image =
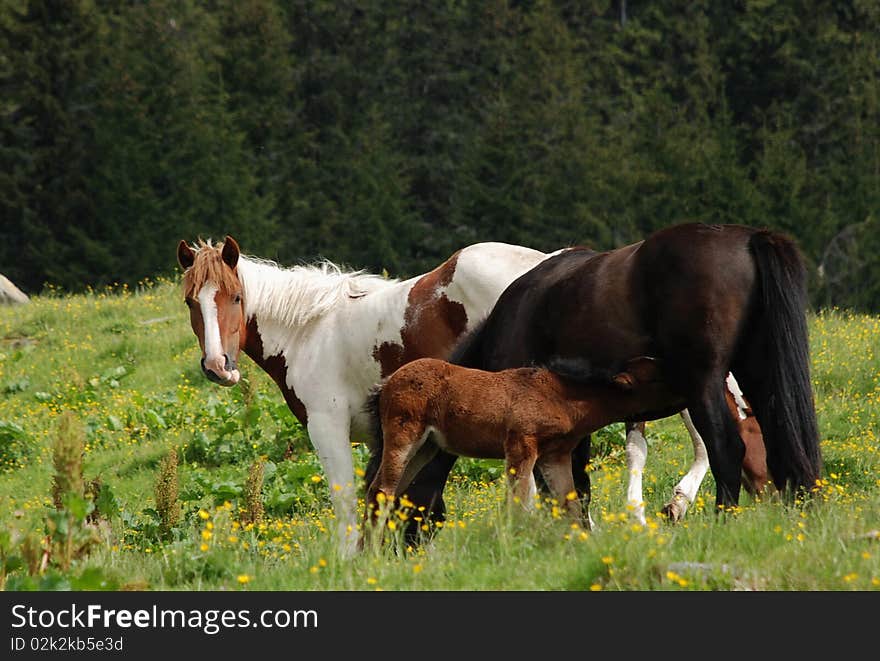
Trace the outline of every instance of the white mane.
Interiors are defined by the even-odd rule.
[[[257,313],[289,326],[301,326],[319,317],[350,298],[357,298],[376,290],[397,282],[365,271],[343,272],[341,268],[327,260],[314,265],[284,268],[269,260],[241,255],[238,264],[238,272],[242,283],[246,318],[250,317]]]

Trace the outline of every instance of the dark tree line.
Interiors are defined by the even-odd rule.
[[[3,0],[0,10],[0,271],[32,294],[48,283],[70,290],[172,273],[177,240],[235,235],[247,252],[289,263],[326,257],[341,264],[404,276],[427,270],[463,245],[486,239],[513,242],[548,250],[576,243],[606,249],[639,239],[658,228],[682,221],[731,222],[778,228],[796,237],[810,262],[814,303],[880,311],[880,18],[880,5],[872,0],[743,0],[730,2],[657,0],[418,1],[292,0]]]

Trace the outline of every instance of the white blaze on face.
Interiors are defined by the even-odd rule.
[[[206,362],[215,360],[223,355],[223,351],[218,320],[218,313],[215,298],[218,288],[214,283],[206,283],[199,292],[198,298],[203,318],[204,330],[204,339],[206,358]]]
[[[732,373],[729,373],[726,380],[727,387],[733,396],[738,409],[739,418],[743,420],[747,418],[746,409],[747,411],[748,406],[744,399],[743,394],[739,386]]]
[[[215,297],[219,289],[215,283],[206,283],[199,292],[198,297],[203,319],[204,329],[205,367],[215,373],[223,380],[234,383],[238,381],[238,370],[226,371],[226,358],[222,343],[218,319],[218,312]]]

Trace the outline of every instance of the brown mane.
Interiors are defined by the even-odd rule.
[[[221,253],[223,244],[212,245],[210,241],[206,242],[200,239],[197,246],[194,246],[195,259],[193,265],[185,271],[183,281],[184,293],[185,297],[193,297],[208,282],[212,282],[217,285],[221,293],[229,295],[238,291],[242,288],[236,270],[228,267],[223,261]]]

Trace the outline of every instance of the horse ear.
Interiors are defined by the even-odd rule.
[[[627,390],[631,390],[637,386],[659,380],[661,372],[660,367],[660,362],[658,359],[646,356],[641,356],[629,360],[625,365],[624,370],[614,376],[613,380],[618,386]]]
[[[222,259],[229,267],[234,269],[236,267],[240,254],[240,250],[238,244],[231,236],[227,235],[222,250]]]
[[[613,383],[619,387],[625,390],[632,390],[634,386],[635,381],[632,375],[626,372],[620,372],[612,378]]]
[[[177,249],[177,258],[181,267],[185,270],[191,267],[195,260],[195,255],[193,251],[184,240],[181,240]]]

